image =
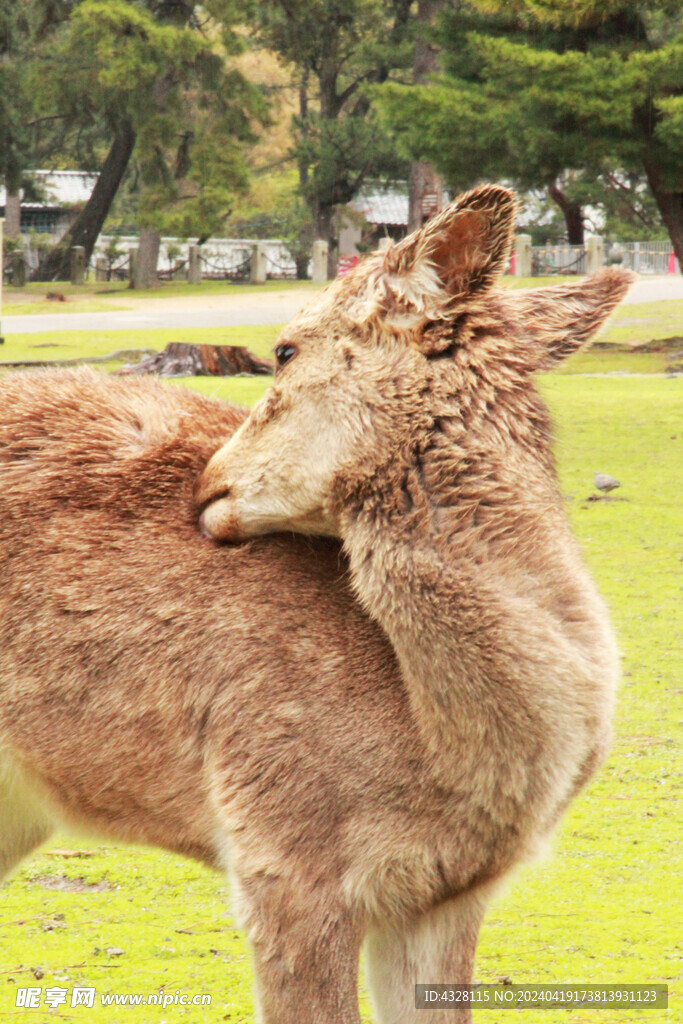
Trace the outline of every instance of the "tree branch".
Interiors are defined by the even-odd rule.
[[[611,173],[607,173],[607,180],[610,187],[613,192],[619,191],[621,194],[620,198],[623,203],[646,227],[651,228],[654,226],[654,222],[641,211],[637,207],[633,202],[625,197],[630,195],[630,190]]]

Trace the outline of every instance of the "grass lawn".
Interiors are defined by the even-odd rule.
[[[125,330],[62,330],[20,334],[12,332],[11,320],[5,320],[5,343],[0,349],[0,361],[73,359],[84,357],[100,357],[123,350],[143,348],[161,350],[170,342],[189,342],[219,345],[245,345],[256,355],[269,359],[281,325],[193,328],[172,328]],[[661,373],[683,360],[683,299],[623,306],[610,321],[600,336],[598,344],[563,364],[558,372],[562,374],[587,373]],[[235,381],[201,385],[203,390],[215,388],[219,397],[240,402],[248,402],[255,393],[252,385],[239,378]],[[308,284],[313,292],[317,287],[308,282],[270,282],[264,286],[226,286],[238,290],[273,290],[270,286],[284,287]],[[526,279],[506,278],[511,287],[548,284],[559,279],[546,278]],[[172,289],[184,287],[189,290],[220,285],[225,290],[225,282],[209,282],[194,287],[173,282],[163,286]],[[127,361],[136,361],[128,354],[103,364],[104,369],[115,369]],[[45,304],[55,311],[54,303]]]
[[[194,285],[181,281],[163,281],[155,288],[131,290],[127,281],[103,282],[87,282],[76,287],[68,282],[29,283],[22,288],[4,285],[2,311],[4,315],[27,315],[72,312],[92,313],[131,308],[138,299],[153,298],[248,294],[299,289],[319,291],[322,287],[310,281],[272,280],[262,285],[209,280]],[[548,284],[554,284],[572,279],[558,276],[529,278],[505,277],[505,285],[512,288],[539,287]],[[64,297],[64,302],[47,300],[47,295],[56,293]]]
[[[3,301],[2,315],[53,315],[57,313],[96,313],[118,311],[130,309],[131,305],[121,301],[112,302],[98,296],[90,297],[77,294],[73,298],[69,297],[65,302],[48,300],[42,295],[21,300],[13,301]]]
[[[8,333],[0,350],[0,361],[37,360],[53,361],[98,357],[121,351],[128,352],[140,348],[160,350],[171,342],[191,342],[196,344],[231,345],[245,345],[255,354],[265,358],[271,356],[274,342],[281,327],[270,325],[200,328],[141,328],[137,330],[68,330],[19,334]],[[128,360],[127,356],[114,359],[107,369]]]
[[[487,983],[507,976],[514,982],[669,983],[669,1011],[620,1010],[616,1013],[586,1009],[524,1012],[523,1024],[622,1024],[682,1020],[680,909],[674,887],[683,870],[676,801],[680,796],[680,744],[675,722],[680,717],[683,573],[680,467],[683,463],[683,378],[658,376],[590,378],[575,373],[547,375],[540,383],[555,419],[560,480],[569,513],[588,562],[611,609],[621,643],[624,676],[616,722],[616,742],[606,767],[574,804],[561,826],[548,860],[524,869],[492,906],[483,928],[474,976]],[[163,852],[59,837],[2,887],[0,922],[0,1022],[65,1020],[144,1024],[253,1022],[249,952],[230,916],[225,881],[197,864]],[[96,1009],[21,1010],[14,1007],[17,986],[66,987],[94,984],[100,993],[167,993],[212,994],[211,1007]],[[249,404],[263,392],[269,378],[202,379],[185,382],[200,390]],[[617,476],[623,485],[610,501],[587,502],[595,469]],[[139,343],[160,348],[159,332],[140,332]],[[267,328],[249,345],[258,353],[266,343]],[[111,351],[110,337],[86,344]],[[364,1021],[371,1021],[369,1001],[363,996]],[[601,352],[608,373],[615,356]],[[85,344],[72,335],[70,346]]]
[[[20,289],[4,285],[2,310],[4,315],[29,315],[49,313],[81,312],[85,313],[129,309],[140,299],[153,298],[248,294],[299,289],[317,290],[320,286],[308,281],[269,281],[262,285],[208,280],[196,285],[181,281],[162,282],[155,288],[130,290],[127,281],[118,282],[88,282],[83,285],[75,286],[67,282],[31,283]],[[48,293],[63,295],[65,301],[47,300]]]

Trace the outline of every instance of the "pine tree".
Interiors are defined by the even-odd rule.
[[[330,273],[334,269],[336,241],[332,218],[336,206],[350,201],[368,177],[406,174],[408,163],[397,159],[391,138],[378,126],[367,87],[387,80],[392,73],[410,70],[412,63],[412,0],[301,0],[295,4],[287,0],[261,0],[252,7],[259,39],[295,68],[300,84],[300,109],[294,125],[294,153],[299,169],[300,190],[311,211],[317,236],[330,242]]]
[[[512,179],[523,188],[540,187],[559,190],[562,174],[572,170],[578,195],[556,194],[555,198],[564,206],[569,222],[580,201],[580,193],[614,171],[645,174],[679,260],[683,258],[683,2],[676,0],[472,0],[454,5],[444,27],[444,76],[433,84],[413,89],[390,85],[383,100],[385,112],[410,151],[434,158],[455,185],[468,185],[481,176]]]
[[[35,276],[46,281],[62,278],[68,273],[68,250],[74,245],[82,245],[89,258],[134,152],[145,188],[140,209],[140,227],[154,231],[178,228],[185,234],[210,234],[228,211],[236,189],[243,188],[246,174],[243,146],[251,137],[252,118],[262,115],[263,101],[240,75],[226,64],[226,55],[238,44],[231,24],[222,25],[216,17],[232,17],[237,10],[223,0],[210,0],[201,7],[178,0],[140,3],[123,0],[85,0],[69,5],[67,18],[56,19],[35,45],[27,81],[43,124],[61,123],[78,136],[89,131],[96,141],[92,153],[106,146],[98,182],[88,203]],[[69,142],[62,138],[57,146],[69,153]]]

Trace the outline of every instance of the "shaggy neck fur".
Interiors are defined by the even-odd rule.
[[[512,828],[522,806],[534,805],[549,827],[578,785],[597,748],[608,742],[603,730],[611,694],[605,697],[604,670],[616,677],[616,651],[602,604],[581,564],[562,511],[549,449],[547,416],[528,374],[486,358],[489,347],[502,344],[491,326],[477,343],[455,348],[447,368],[431,374],[429,364],[419,385],[423,408],[402,458],[340,481],[341,529],[357,594],[369,613],[381,624],[397,654],[413,711],[437,778],[477,815],[497,815],[502,828]],[[518,754],[513,761],[504,754],[512,749]]]

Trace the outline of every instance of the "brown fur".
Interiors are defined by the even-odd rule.
[[[475,944],[459,936],[480,913],[478,902],[462,905],[440,870],[439,846],[458,847],[457,810],[429,779],[390,645],[353,599],[345,560],[336,542],[281,536],[235,547],[217,547],[198,533],[192,491],[197,474],[221,441],[243,420],[246,413],[148,380],[124,382],[83,370],[7,377],[0,387],[0,876],[60,827],[159,845],[231,872],[241,916],[254,947],[263,1018],[267,1022],[357,1022],[357,958],[364,934],[378,950],[430,925],[432,902],[439,904],[432,977],[445,977],[460,960],[466,977]],[[410,1007],[413,983],[399,984],[404,969],[387,965],[393,993]],[[441,950],[444,913],[456,928]]]
[[[327,533],[343,539],[355,592],[392,643],[432,782],[445,794],[458,823],[447,843],[437,840],[439,875],[451,893],[473,893],[500,878],[547,836],[576,792],[602,761],[609,744],[611,713],[618,672],[616,648],[603,605],[581,561],[564,514],[553,467],[547,418],[532,375],[575,350],[595,331],[626,291],[631,276],[610,270],[581,282],[517,296],[494,288],[495,278],[507,261],[514,222],[514,201],[508,191],[489,185],[464,196],[432,222],[383,256],[377,255],[332,287],[316,308],[295,319],[280,339],[298,351],[238,433],[213,457],[197,488],[204,530],[217,538],[238,539],[279,529]],[[418,882],[406,879],[406,889],[415,894]]]
[[[508,192],[493,190],[462,202],[427,230],[354,273],[286,332],[300,352],[229,445],[212,459],[198,489],[205,530],[241,536],[284,527],[342,536],[350,562],[335,541],[283,535],[227,548],[200,536],[191,488],[210,455],[243,421],[242,412],[147,381],[120,382],[83,371],[7,378],[0,383],[0,871],[8,871],[59,824],[163,846],[230,870],[243,924],[253,945],[260,1009],[265,1024],[358,1024],[357,953],[367,938],[368,974],[380,1022],[415,1022],[413,985],[419,981],[470,981],[477,932],[492,887],[548,834],[564,806],[605,756],[617,658],[604,610],[568,533],[552,472],[546,418],[529,376],[555,352],[563,353],[578,322],[595,328],[623,289],[623,277],[573,287],[534,321],[534,299],[492,292],[492,275],[504,260],[512,205]],[[470,1020],[467,1012],[430,1013],[433,1022]],[[379,625],[362,614],[354,590]]]

